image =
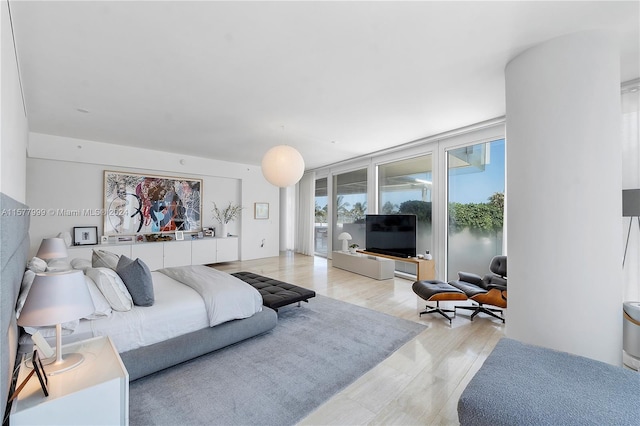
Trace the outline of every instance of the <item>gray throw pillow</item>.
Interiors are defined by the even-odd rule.
[[[132,298],[135,305],[146,307],[154,305],[154,293],[151,273],[147,265],[141,259],[132,260],[122,254],[117,264],[116,271],[123,281]]]
[[[99,249],[93,249],[92,258],[92,268],[105,267],[111,269],[115,271],[118,263],[119,257],[117,254],[103,250]]]

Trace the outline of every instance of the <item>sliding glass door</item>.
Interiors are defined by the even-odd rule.
[[[323,178],[315,180],[315,211],[314,250],[316,255],[327,257],[328,249],[328,205],[327,178]]]
[[[458,271],[474,272],[481,275],[488,272],[489,263],[493,256],[502,254],[503,246],[503,229],[505,182],[505,139],[503,139],[447,150],[448,198],[447,278],[447,280],[456,279]]]
[[[384,164],[378,165],[378,213],[383,214],[415,214],[417,218],[417,243],[416,248],[418,254],[424,254],[428,250],[433,254],[432,227],[432,194],[433,190],[432,163],[432,154],[420,156]]]
[[[343,232],[349,233],[352,237],[350,244],[358,244],[361,248],[365,247],[365,217],[367,210],[367,168],[335,175],[333,188],[335,194],[333,240],[333,250],[341,250],[342,245],[342,241],[338,240],[338,236]]]

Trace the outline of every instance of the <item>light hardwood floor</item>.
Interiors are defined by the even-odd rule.
[[[404,425],[458,425],[456,407],[458,398],[466,385],[480,367],[497,342],[504,334],[504,325],[499,321],[480,314],[471,323],[468,311],[461,310],[450,326],[446,319],[437,314],[419,316],[426,303],[414,294],[411,288],[412,281],[400,278],[379,281],[332,267],[331,261],[323,258],[287,253],[277,257],[215,265],[217,269],[229,272],[249,271],[315,290],[319,294],[427,325],[427,329],[406,344],[384,361],[337,394],[302,421],[301,425],[361,425],[365,424]],[[442,302],[443,307],[452,307],[455,302]]]

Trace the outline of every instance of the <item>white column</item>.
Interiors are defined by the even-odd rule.
[[[592,358],[621,366],[622,338],[622,264],[621,217],[620,61],[617,39],[610,32],[588,31],[557,38],[527,50],[511,61],[506,67],[507,167],[508,193],[508,297],[507,336],[523,341]]]

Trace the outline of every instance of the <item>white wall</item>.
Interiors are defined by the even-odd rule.
[[[506,68],[507,147],[509,284],[509,309],[506,328],[508,336],[523,341],[573,353],[621,366],[622,351],[621,194],[620,73],[617,41],[608,33],[591,31],[558,38],[530,49],[511,61]]]
[[[26,202],[26,150],[28,134],[28,125],[23,104],[11,29],[7,2],[2,2],[0,11],[1,19],[0,23],[1,39],[0,78],[0,118],[0,191],[21,202]]]
[[[229,224],[228,232],[240,235],[240,255],[242,260],[274,256],[278,256],[278,241],[279,191],[263,179],[259,166],[247,165],[103,143],[35,133],[30,133],[27,166],[27,203],[32,208],[45,210],[47,215],[31,217],[32,252],[36,250],[42,238],[54,236],[63,231],[71,231],[74,226],[97,226],[102,235],[103,216],[69,216],[57,211],[64,210],[103,209],[103,184],[104,170],[124,171],[203,179],[202,202],[202,225],[220,228],[212,216],[213,201],[222,207],[230,201],[245,206],[240,220]],[[253,219],[253,203],[257,201],[270,203],[270,219],[266,221]],[[266,239],[264,247],[260,247],[262,239]]]

